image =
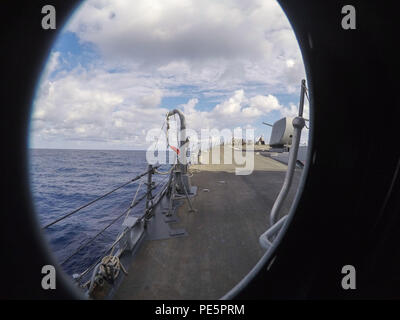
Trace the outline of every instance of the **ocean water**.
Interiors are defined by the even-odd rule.
[[[81,150],[30,149],[30,181],[32,198],[39,223],[43,226],[81,206],[131,179],[147,170],[146,151]],[[128,208],[141,181],[147,182],[147,175],[141,179],[117,191],[86,208],[43,231],[45,237],[53,254],[59,263],[63,262],[66,258]],[[80,273],[99,259],[116,238],[121,230],[122,217],[91,244],[83,249],[62,266],[66,274]],[[131,214],[140,214],[144,212],[145,200],[134,208]],[[167,176],[153,175],[153,180],[156,184],[164,181]],[[142,196],[146,190],[146,185],[142,184],[137,197]],[[169,166],[165,165],[159,169],[167,170]],[[159,191],[158,187],[153,191],[153,195]]]

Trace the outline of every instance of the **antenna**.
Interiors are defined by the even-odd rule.
[[[262,123],[271,127],[273,127],[273,125],[265,122],[262,122]]]

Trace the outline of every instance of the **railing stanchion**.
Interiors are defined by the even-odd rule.
[[[149,218],[149,213],[151,209],[151,205],[150,203],[152,199],[152,175],[154,171],[153,167],[152,165],[148,165],[148,172],[147,187],[147,191],[146,210],[146,217]]]

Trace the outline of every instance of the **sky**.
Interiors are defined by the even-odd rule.
[[[135,0],[88,0],[81,5],[60,33],[52,48],[38,87],[31,115],[30,148],[146,150],[150,142],[145,140],[150,129],[161,129],[167,111],[177,108],[184,112],[188,127],[198,132],[202,129],[215,129],[254,128],[256,137],[263,135],[268,143],[271,129],[261,122],[272,123],[285,116],[295,116],[298,108],[301,79],[306,78],[300,50],[293,31],[283,11],[275,0]],[[309,131],[304,128],[301,143],[306,143]],[[308,104],[306,100],[304,117],[308,118]]]

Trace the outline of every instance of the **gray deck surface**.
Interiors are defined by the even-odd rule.
[[[171,224],[172,228],[185,228],[187,236],[162,240],[145,241],[142,245],[129,268],[129,274],[116,292],[115,299],[218,299],[238,283],[251,269],[264,253],[258,242],[259,236],[267,229],[270,211],[282,185],[286,169],[284,164],[254,152],[255,170],[251,175],[234,175],[235,166],[231,164],[211,165],[194,165],[190,167],[193,174],[191,181],[192,185],[198,186],[197,196],[191,199],[197,212],[189,212],[186,200],[178,209],[179,223]],[[302,170],[296,170],[294,182],[280,216],[288,212],[295,194]],[[205,153],[203,159],[210,155]]]

